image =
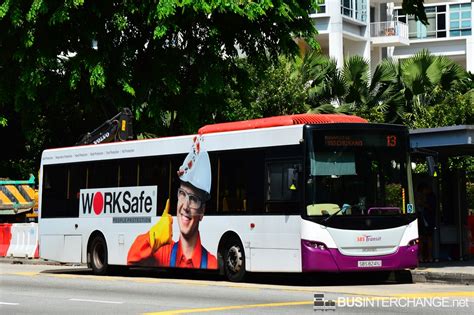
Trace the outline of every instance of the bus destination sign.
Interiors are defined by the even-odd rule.
[[[391,135],[366,134],[352,135],[346,134],[344,135],[324,135],[324,146],[333,147],[390,147],[397,147],[399,144],[397,140],[397,135],[389,134]]]

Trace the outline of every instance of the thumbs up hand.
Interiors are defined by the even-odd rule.
[[[172,216],[168,213],[169,211],[169,204],[170,202],[168,198],[165,208],[161,217],[159,221],[150,229],[149,234],[149,239],[152,250],[154,252],[162,246],[166,244],[171,243],[172,239],[172,226],[173,220]]]

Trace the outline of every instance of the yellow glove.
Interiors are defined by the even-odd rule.
[[[159,221],[151,228],[149,232],[150,244],[154,253],[158,248],[164,245],[170,243],[172,240],[172,226],[173,220],[172,216],[168,213],[169,211],[169,200],[168,198],[165,208],[161,217]]]

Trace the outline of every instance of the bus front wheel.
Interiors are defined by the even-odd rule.
[[[108,257],[106,241],[102,236],[98,235],[92,241],[89,252],[90,257],[89,262],[90,260],[90,266],[94,274],[100,275],[104,275],[107,273],[108,265]]]
[[[229,239],[226,243],[223,255],[224,261],[224,272],[226,276],[229,281],[238,282],[243,280],[246,274],[245,267],[245,255],[244,250],[242,244],[238,238],[234,236]]]

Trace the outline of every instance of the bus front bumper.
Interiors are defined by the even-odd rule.
[[[391,270],[397,270],[411,268],[416,268],[418,265],[418,244],[407,246],[400,246],[396,252],[392,254],[376,256],[350,256],[344,255],[336,248],[327,248],[323,246],[311,246],[311,241],[301,240],[302,258],[302,272],[319,272],[317,271],[329,272],[370,271]]]

